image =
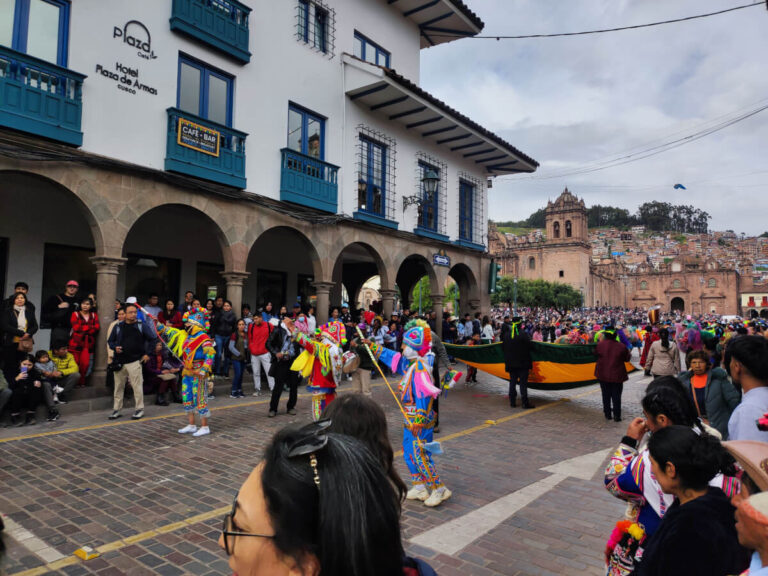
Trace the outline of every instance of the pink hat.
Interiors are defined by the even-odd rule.
[[[69,280],[66,285],[67,286],[72,286],[79,287],[79,283],[75,280]]]

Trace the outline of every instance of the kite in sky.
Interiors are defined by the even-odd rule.
[[[679,183],[674,185],[674,189],[678,189],[687,190],[687,188],[681,184],[680,185]]]

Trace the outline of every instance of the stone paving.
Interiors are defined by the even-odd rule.
[[[283,425],[309,422],[309,399],[301,396],[298,415],[267,419],[267,398],[213,399],[212,436],[194,439],[175,433],[183,423],[178,407],[148,407],[146,420],[107,423],[106,412],[66,415],[58,422],[0,431],[0,511],[65,559],[51,565],[25,545],[7,536],[8,552],[4,567],[6,574],[195,575],[231,574],[226,558],[217,543],[223,510],[257,461],[269,437]],[[437,457],[438,471],[455,496],[435,510],[416,502],[405,503],[402,522],[408,552],[425,559],[442,575],[522,575],[603,574],[602,548],[624,505],[606,492],[598,468],[590,481],[569,477],[478,538],[475,528],[467,525],[467,546],[452,556],[410,543],[409,539],[551,475],[541,468],[578,456],[614,447],[624,432],[628,421],[640,412],[638,399],[649,380],[637,371],[624,389],[624,423],[604,420],[597,385],[564,392],[530,392],[538,410],[509,409],[505,382],[480,372],[480,383],[468,389],[462,383],[441,402],[441,438],[446,454]],[[374,398],[386,409],[394,448],[398,450],[402,434],[399,412],[381,384],[374,389]],[[99,558],[83,562],[70,556],[80,545],[109,548]],[[405,477],[406,469],[398,457],[398,466]]]

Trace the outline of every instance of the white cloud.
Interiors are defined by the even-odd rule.
[[[424,88],[498,134],[541,163],[537,176],[618,156],[644,145],[683,136],[706,122],[768,100],[768,79],[764,60],[768,45],[768,14],[762,5],[709,18],[645,29],[577,37],[521,40],[463,40],[423,51],[421,77]],[[692,204],[711,213],[713,229],[730,228],[756,235],[768,229],[765,214],[768,204],[768,164],[765,160],[765,144],[768,139],[768,109],[761,114],[684,147],[634,163],[594,173],[547,180],[516,177],[497,180],[490,195],[491,211],[499,219],[522,219],[559,194],[566,185],[589,204],[612,204],[633,210],[644,201],[657,200]],[[560,2],[535,0],[470,0],[470,6],[487,24],[484,35],[511,35],[564,32],[616,27],[684,17],[746,4],[746,0],[643,0],[569,0]],[[671,187],[677,182],[688,185],[688,191],[676,191]]]

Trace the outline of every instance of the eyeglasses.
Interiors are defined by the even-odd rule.
[[[266,535],[251,533],[247,533],[236,530],[237,527],[234,521],[234,517],[237,509],[238,495],[237,493],[234,498],[232,508],[230,512],[226,514],[223,520],[222,532],[225,550],[228,556],[232,555],[234,547],[234,537],[236,536],[265,538],[270,539],[274,539],[276,535]]]

